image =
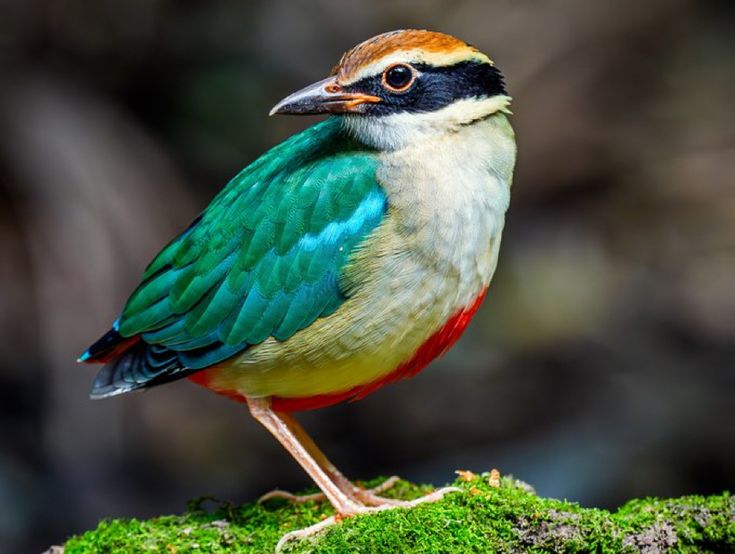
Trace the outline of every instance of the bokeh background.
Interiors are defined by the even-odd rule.
[[[265,116],[282,96],[325,75],[344,49],[379,32],[402,27],[430,28],[455,34],[487,51],[505,73],[514,105],[520,159],[497,278],[473,325],[454,350],[418,377],[383,390],[358,403],[305,414],[302,420],[338,465],[354,478],[396,473],[413,480],[446,483],[456,468],[510,472],[534,485],[540,493],[610,508],[633,496],[717,492],[735,489],[735,232],[735,5],[727,0],[389,1],[319,1],[3,0],[0,17],[0,545],[2,552],[38,552],[106,516],[147,516],[184,510],[185,500],[205,494],[245,502],[274,487],[301,489],[309,484],[305,475],[242,407],[187,382],[97,403],[86,398],[95,368],[74,364],[78,354],[107,328],[156,249],[186,225],[228,179],[260,153],[315,120]]]

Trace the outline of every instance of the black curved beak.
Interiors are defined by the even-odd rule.
[[[308,86],[286,97],[272,108],[268,115],[283,114],[301,115],[331,113],[361,113],[364,109],[365,104],[381,102],[379,97],[357,92],[346,92],[337,82],[335,77],[330,77]]]

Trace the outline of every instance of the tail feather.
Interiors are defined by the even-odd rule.
[[[145,388],[178,379],[192,372],[181,363],[176,352],[159,345],[152,345],[139,341],[116,359],[108,363],[102,368],[94,379],[90,398],[99,399],[114,396],[135,390]]]
[[[124,337],[119,333],[117,323],[111,329],[91,346],[80,357],[78,361],[88,363],[102,363],[106,364],[98,373],[94,379],[90,396],[94,399],[104,398],[159,384],[180,378],[192,372],[179,359],[178,353],[161,345],[151,345],[142,340],[140,336]]]
[[[241,345],[233,347],[216,340],[210,344],[187,350],[175,350],[161,344],[149,344],[143,336],[124,337],[118,332],[117,321],[113,328],[92,345],[79,358],[80,362],[106,364],[98,373],[94,380],[90,397],[94,399],[100,399],[180,379],[236,354],[244,349]]]

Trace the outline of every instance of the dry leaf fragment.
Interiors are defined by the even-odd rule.
[[[456,470],[455,472],[459,477],[461,479],[466,482],[470,482],[476,479],[477,475],[471,471],[469,470]]]
[[[489,486],[496,488],[500,488],[500,472],[496,469],[492,469],[489,476],[487,481]]]

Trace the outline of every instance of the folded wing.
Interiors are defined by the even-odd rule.
[[[284,341],[319,318],[333,313],[346,298],[339,285],[339,276],[351,253],[380,223],[386,210],[386,196],[375,179],[376,160],[372,152],[357,149],[329,120],[294,137],[270,151],[234,178],[195,222],[163,250],[146,269],[142,283],[131,296],[114,327],[82,356],[82,361],[107,363],[93,383],[92,397],[105,397],[177,379],[222,361],[271,337]]]

